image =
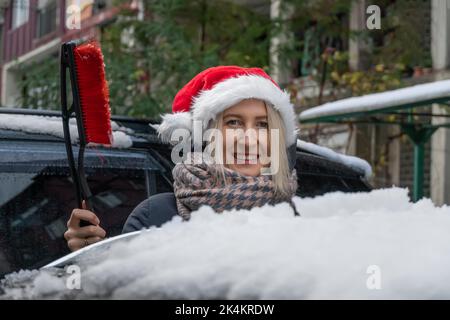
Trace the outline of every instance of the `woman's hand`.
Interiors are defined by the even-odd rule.
[[[83,209],[74,209],[67,224],[68,230],[65,232],[64,237],[66,239],[68,246],[71,251],[75,251],[94,243],[98,242],[104,239],[106,235],[106,231],[100,227],[100,220],[92,211],[86,210],[86,206],[83,200]],[[80,220],[84,220],[90,222],[92,225],[80,227]]]

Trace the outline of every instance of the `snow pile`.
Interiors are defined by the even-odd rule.
[[[322,116],[339,115],[355,112],[365,112],[381,110],[385,108],[405,105],[409,105],[420,102],[425,104],[429,101],[439,99],[445,99],[450,100],[450,80],[443,80],[430,83],[416,85],[404,88],[378,93],[370,94],[362,96],[349,98],[327,103],[307,110],[302,112],[299,117],[300,121],[311,120]]]
[[[64,138],[62,119],[59,117],[37,116],[33,115],[16,115],[2,114],[0,117],[0,129],[13,130],[36,134],[45,134],[52,135],[57,137]],[[130,133],[128,129],[121,127],[116,123],[112,121],[111,125],[113,130],[113,143],[112,147],[117,148],[128,148],[132,146],[132,142],[131,137],[126,133]],[[72,142],[75,143],[78,141],[78,133],[75,119],[71,119],[69,123],[70,133]]]
[[[323,157],[342,164],[358,171],[363,172],[365,177],[368,178],[372,175],[372,169],[369,163],[363,159],[357,157],[340,154],[328,148],[311,143],[298,139],[297,142],[297,148],[302,149],[309,152]]]
[[[23,273],[10,275],[4,283],[5,298],[151,298],[306,299],[391,299],[404,298],[409,299],[450,298],[450,206],[435,207],[428,198],[414,204],[409,201],[406,189],[392,188],[356,194],[332,193],[312,199],[295,198],[295,202],[302,217],[294,217],[292,209],[285,203],[272,207],[255,208],[251,211],[238,211],[216,214],[207,206],[194,213],[190,222],[184,223],[177,217],[160,228],[152,228],[127,242],[117,243],[98,262],[82,267],[82,290],[64,290],[66,276],[52,276],[51,271],[41,271],[37,274]],[[24,281],[31,278],[29,284],[24,286]]]

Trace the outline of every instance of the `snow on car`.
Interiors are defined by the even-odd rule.
[[[369,163],[365,160],[355,156],[346,155],[338,153],[331,149],[298,139],[297,142],[297,148],[323,157],[345,165],[358,171],[363,172],[366,179],[370,178],[372,174],[372,169]]]
[[[198,299],[202,298],[253,299],[399,299],[450,299],[450,206],[436,207],[428,198],[415,203],[411,202],[406,189],[391,188],[368,192],[350,193],[335,192],[312,198],[294,198],[300,217],[296,217],[287,203],[254,209],[250,211],[233,211],[216,214],[206,205],[193,214],[190,222],[183,222],[177,217],[160,228],[153,228],[119,239],[111,239],[64,258],[38,271],[23,271],[9,275],[2,281],[3,299],[70,298],[179,298]],[[70,272],[80,267],[78,278],[81,289],[73,289],[73,281],[78,275]]]
[[[27,115],[3,114],[0,118],[0,129],[4,129],[20,131],[31,133],[46,134],[64,138],[62,122],[60,117],[43,116],[35,115]],[[129,148],[132,144],[132,140],[127,134],[129,129],[118,126],[113,120],[111,124],[113,132],[113,142],[112,147],[119,148]],[[75,119],[71,119],[69,125],[70,135],[74,144],[78,139],[78,131]]]

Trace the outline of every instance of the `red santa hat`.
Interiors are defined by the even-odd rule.
[[[172,107],[173,113],[162,115],[162,121],[157,130],[163,141],[170,141],[171,134],[175,129],[182,128],[192,131],[193,121],[201,121],[204,129],[206,129],[210,120],[215,119],[221,112],[245,99],[255,98],[270,103],[280,114],[285,125],[287,146],[294,144],[297,138],[296,118],[293,106],[290,101],[290,96],[288,92],[281,89],[271,77],[260,68],[245,68],[237,66],[218,66],[204,70],[187,83],[175,96]]]

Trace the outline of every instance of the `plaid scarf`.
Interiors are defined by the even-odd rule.
[[[232,209],[250,209],[254,207],[260,207],[266,204],[273,205],[282,202],[289,202],[294,209],[295,215],[299,215],[295,209],[292,199],[297,188],[297,182],[296,169],[293,170],[289,179],[290,194],[284,196],[274,193],[274,185],[270,175],[250,176],[243,175],[231,169],[224,168],[225,179],[227,183],[225,185],[222,173],[218,166],[213,164],[208,164],[192,152],[190,165],[185,162],[179,163],[174,167],[172,172],[174,179],[174,190],[178,213],[184,220],[189,220],[192,211],[199,209],[203,205],[207,205],[213,208],[217,212],[221,212]],[[195,159],[201,162],[194,162]]]

